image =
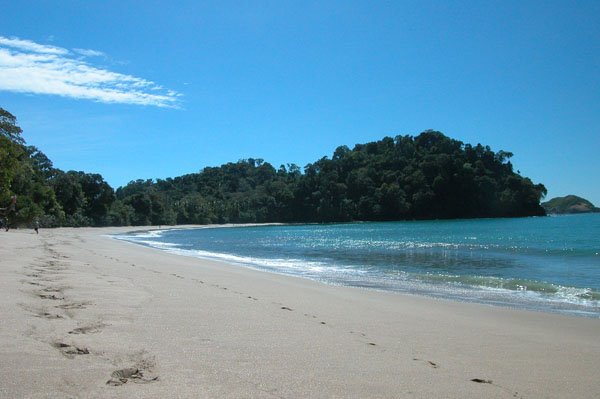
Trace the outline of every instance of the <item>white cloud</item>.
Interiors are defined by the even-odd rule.
[[[177,107],[180,94],[174,91],[165,89],[151,81],[129,75],[122,74],[94,66],[76,56],[76,54],[87,56],[104,56],[103,52],[87,49],[75,49],[71,51],[56,46],[42,45],[28,40],[0,37],[0,90],[26,93],[58,95],[80,99],[86,99],[108,103],[121,103],[170,107]]]
[[[89,57],[102,57],[106,55],[103,52],[90,49],[84,49],[75,48],[73,51],[84,56]]]
[[[42,53],[62,55],[68,54],[68,50],[58,47],[46,45],[41,45],[34,42],[28,40],[24,40],[16,38],[7,38],[0,36],[0,46],[4,46],[14,48],[18,50],[24,51],[28,51],[36,53]]]

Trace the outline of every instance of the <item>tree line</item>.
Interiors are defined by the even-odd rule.
[[[174,178],[133,181],[115,190],[98,174],[79,171],[63,171],[54,167],[50,159],[35,147],[26,145],[14,116],[0,107],[0,206],[5,206],[15,194],[18,199],[17,206],[10,216],[12,224],[27,224],[36,219],[44,226],[114,226],[231,223],[381,221],[444,218],[515,217],[546,214],[539,201],[547,194],[545,187],[515,173],[510,160],[513,154],[503,151],[493,152],[489,146],[465,144],[436,131],[428,130],[416,136],[404,135],[350,147],[340,146],[333,153],[301,168],[294,164],[281,165],[278,169],[262,159],[245,159]]]

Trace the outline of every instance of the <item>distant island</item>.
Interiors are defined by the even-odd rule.
[[[568,195],[564,197],[557,197],[545,202],[541,203],[542,206],[548,214],[567,214],[590,213],[600,212],[600,208],[595,207],[591,202],[583,198],[573,195]]]
[[[514,154],[504,151],[493,152],[489,146],[466,144],[433,130],[427,130],[416,136],[405,135],[348,147],[344,145],[337,147],[330,158],[326,156],[302,168],[292,163],[275,167],[261,159],[245,159],[174,178],[151,180],[135,180],[115,190],[98,174],[79,171],[63,171],[54,167],[50,159],[36,147],[26,145],[14,116],[0,107],[0,208],[8,207],[13,196],[18,198],[15,208],[6,208],[5,215],[10,225],[30,224],[35,220],[43,226],[106,226],[284,222],[288,223],[366,221],[540,216],[547,214],[539,201],[546,193],[546,188],[515,172],[509,158]]]

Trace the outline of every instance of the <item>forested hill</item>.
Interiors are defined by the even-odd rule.
[[[573,195],[568,195],[564,197],[557,197],[541,204],[548,214],[564,214],[587,213],[600,213],[600,208],[595,207],[591,202],[583,198]]]
[[[197,173],[161,180],[136,180],[114,191],[100,175],[73,171],[65,172],[53,167],[51,161],[35,147],[25,146],[14,116],[0,108],[1,116],[0,135],[0,207],[9,203],[11,195],[17,195],[18,199],[14,222],[26,223],[37,216],[44,225],[155,225],[205,223],[282,222],[327,222],[361,220],[386,220],[526,216],[546,214],[539,202],[546,192],[545,187],[515,173],[510,162],[511,152],[494,152],[488,146],[464,144],[435,131],[426,131],[416,136],[386,137],[379,141],[357,145],[351,149],[345,146],[337,147],[331,158],[325,157],[302,168],[292,164],[276,168],[261,159],[246,159],[216,167],[208,167]]]

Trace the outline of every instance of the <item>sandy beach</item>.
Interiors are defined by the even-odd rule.
[[[600,320],[533,312],[328,285],[303,279],[260,272],[237,266],[175,255],[112,239],[106,234],[128,231],[132,228],[79,229],[48,230],[12,230],[0,234],[0,398],[597,398],[600,391]]]

